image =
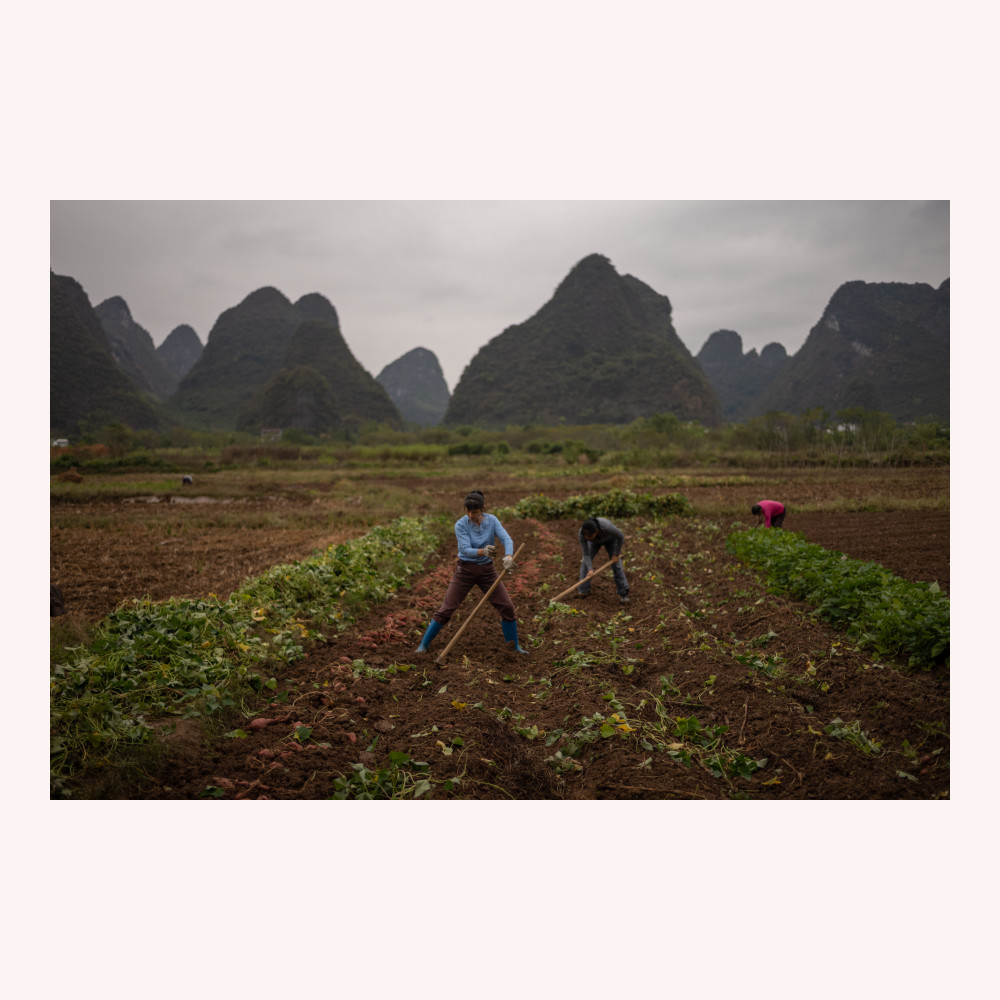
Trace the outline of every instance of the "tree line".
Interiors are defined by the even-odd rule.
[[[775,410],[743,422],[710,427],[665,412],[620,425],[526,425],[490,430],[469,426],[400,429],[373,422],[341,435],[310,435],[295,429],[284,430],[279,440],[263,441],[259,436],[243,432],[202,431],[181,427],[164,430],[134,429],[119,422],[88,430],[66,447],[52,447],[52,473],[75,466],[105,471],[170,464],[163,452],[204,452],[211,463],[304,461],[434,463],[460,456],[480,456],[505,461],[575,465],[611,465],[623,468],[685,467],[690,465],[759,466],[804,465],[943,465],[949,463],[950,427],[934,418],[904,423],[883,412],[852,408],[832,414],[817,409],[796,415]]]

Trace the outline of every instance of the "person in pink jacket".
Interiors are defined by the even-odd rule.
[[[785,517],[786,509],[782,503],[771,500],[762,500],[751,507],[751,512],[758,517],[758,526],[761,522],[761,517],[765,526],[770,527],[781,528]]]

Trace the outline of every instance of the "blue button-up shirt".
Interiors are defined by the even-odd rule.
[[[506,555],[512,555],[514,548],[512,540],[498,519],[492,514],[484,513],[481,523],[477,525],[466,515],[457,521],[454,528],[458,546],[458,558],[464,561],[485,564],[492,561],[488,555],[479,555],[477,550],[491,544],[502,542]]]

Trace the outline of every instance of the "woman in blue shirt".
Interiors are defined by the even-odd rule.
[[[458,547],[458,564],[441,605],[435,613],[417,649],[418,654],[427,652],[431,641],[448,621],[472,588],[476,585],[485,593],[498,578],[492,558],[499,542],[504,546],[503,567],[508,571],[513,564],[513,541],[499,520],[494,515],[484,512],[485,500],[482,491],[474,490],[467,495],[464,503],[466,514],[455,523],[454,529]],[[515,608],[507,591],[501,581],[490,596],[490,601],[499,613],[505,642],[513,642],[517,652],[527,652],[519,646]]]

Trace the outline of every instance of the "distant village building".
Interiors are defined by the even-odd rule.
[[[283,429],[279,428],[263,428],[261,431],[261,440],[267,442],[281,441]]]
[[[64,438],[60,438],[52,441],[52,447],[56,447],[63,448],[69,447],[69,440]]]

